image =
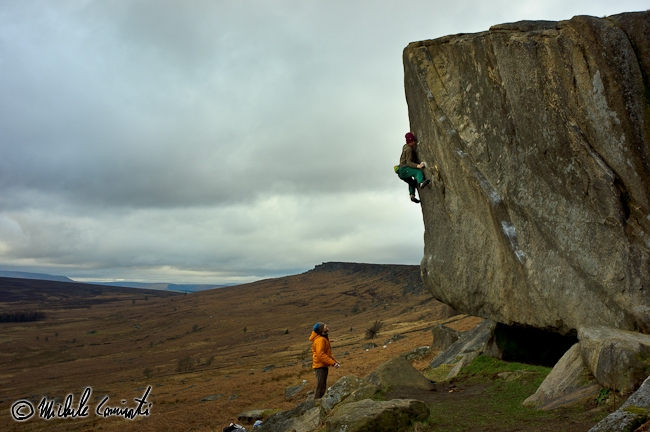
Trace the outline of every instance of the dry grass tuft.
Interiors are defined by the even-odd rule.
[[[380,333],[384,326],[384,323],[380,320],[376,320],[366,331],[365,335],[366,339],[375,339]]]

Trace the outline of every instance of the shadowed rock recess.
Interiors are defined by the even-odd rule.
[[[638,12],[602,18],[579,16],[560,22],[538,21],[496,25],[487,32],[449,36],[410,44],[404,51],[405,85],[411,128],[419,139],[418,154],[428,165],[426,175],[432,178],[432,186],[422,191],[422,209],[425,227],[425,249],[420,271],[425,285],[435,298],[460,311],[510,325],[517,324],[574,335],[580,327],[603,325],[624,330],[649,332],[650,328],[650,194],[650,12]]]

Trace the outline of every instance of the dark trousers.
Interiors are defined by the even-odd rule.
[[[320,368],[315,368],[314,370],[316,377],[317,385],[316,383],[316,388],[314,396],[314,399],[321,399],[327,389],[327,385],[328,367],[322,367]]]
[[[400,167],[397,173],[400,179],[401,179],[407,183],[409,187],[409,194],[414,195],[417,186],[424,181],[424,175],[422,170],[405,166],[404,167]]]

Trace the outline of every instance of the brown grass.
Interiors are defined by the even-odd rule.
[[[334,356],[342,363],[341,369],[330,369],[330,385],[348,373],[363,377],[384,361],[414,348],[431,343],[430,327],[436,322],[443,321],[460,330],[473,327],[479,319],[464,316],[442,319],[444,307],[425,292],[402,295],[403,285],[381,273],[360,274],[338,270],[325,272],[313,272],[234,287],[185,295],[133,290],[86,291],[24,296],[13,293],[8,301],[0,302],[0,312],[17,308],[42,310],[47,318],[42,321],[23,323],[0,323],[0,430],[60,430],[219,431],[244,411],[252,409],[287,409],[296,405],[315,384],[313,372],[301,362],[311,358],[309,335],[314,321],[329,323]],[[34,418],[22,423],[13,422],[9,414],[12,403],[19,399],[31,399],[36,406],[43,396],[64,398],[69,393],[75,394],[75,406],[85,385],[94,389],[89,404],[91,415],[85,419],[45,420]],[[109,395],[109,406],[135,405],[134,398],[142,396],[147,385],[153,386],[148,399],[152,404],[150,416],[131,421],[115,418],[103,419],[93,414],[94,408],[104,395]],[[379,319],[385,324],[377,340],[381,347],[367,351],[360,348],[365,342],[365,330]],[[308,380],[306,390],[292,401],[284,401],[284,389]],[[383,344],[396,333],[408,336],[396,342]],[[209,395],[223,395],[212,401],[202,402]],[[261,372],[268,364],[277,366],[271,372]]]

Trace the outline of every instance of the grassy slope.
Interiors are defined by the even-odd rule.
[[[552,411],[540,411],[524,407],[520,404],[534,392],[552,369],[544,367],[504,361],[482,356],[462,370],[460,375],[441,390],[442,396],[430,402],[431,416],[427,421],[415,425],[412,430],[420,432],[429,431],[587,431],[614,408],[611,404],[600,404],[590,403],[586,405]]]
[[[387,359],[431,342],[430,327],[436,322],[443,322],[464,332],[481,320],[471,317],[446,318],[447,308],[405,282],[413,268],[348,268],[344,266],[235,287],[185,295],[156,294],[127,290],[40,295],[38,304],[30,304],[29,297],[10,302],[0,300],[0,311],[35,307],[47,313],[47,320],[30,323],[0,323],[0,430],[63,430],[146,431],[173,430],[218,431],[248,409],[289,409],[305,397],[305,392],[315,387],[313,372],[301,362],[310,356],[308,337],[314,321],[330,322],[333,351],[344,367],[330,371],[330,384],[347,374],[363,377]],[[429,422],[414,427],[423,430],[536,430],[545,425],[555,425],[555,430],[587,430],[600,414],[577,410],[540,413],[520,407],[519,403],[534,391],[544,374],[543,370],[525,384],[510,384],[494,378],[494,371],[470,372],[454,383],[442,385],[435,400],[429,400],[433,412]],[[149,384],[153,389],[149,399],[153,404],[151,416],[137,420],[103,419],[93,415],[85,419],[15,422],[8,415],[12,402],[24,397],[37,403],[43,397],[63,397],[72,392],[77,400],[84,386],[92,386],[91,411],[104,395],[109,395],[111,404],[119,406],[122,398],[131,406]],[[377,318],[385,323],[377,349],[362,350],[366,330]],[[304,391],[293,402],[284,400],[284,389],[308,380]],[[390,337],[399,333],[407,337],[383,347]],[[190,370],[177,370],[182,360],[189,360]],[[414,363],[423,370],[432,357]],[[498,368],[526,368],[520,365],[499,364]],[[271,372],[262,372],[267,365],[277,366]],[[214,396],[214,400],[203,402],[205,396]]]
[[[101,426],[103,430],[219,430],[245,410],[259,408],[291,408],[296,401],[284,401],[284,388],[308,380],[305,391],[314,387],[313,372],[300,361],[309,358],[311,325],[318,320],[330,323],[334,356],[340,357],[343,367],[331,373],[330,383],[347,374],[365,375],[387,358],[432,341],[427,329],[446,309],[423,291],[403,295],[406,279],[417,267],[403,266],[384,271],[380,268],[351,272],[343,268],[262,281],[241,286],[185,295],[160,294],[124,289],[91,292],[67,287],[62,294],[49,288],[58,286],[48,282],[37,304],[30,303],[31,296],[12,296],[9,302],[0,297],[0,311],[36,308],[46,313],[47,320],[28,323],[0,323],[0,430],[63,430]],[[114,419],[50,420],[33,419],[24,423],[14,423],[9,414],[11,403],[25,397],[37,403],[43,396],[64,398],[70,392],[78,398],[84,386],[92,386],[91,408],[106,394],[119,406],[122,398],[132,405],[135,397],[141,396],[147,385],[154,386],[149,399],[154,403],[150,417],[132,422]],[[367,352],[361,349],[366,329],[378,318],[386,323],[379,344],[398,332],[407,338]],[[193,369],[178,371],[178,364],[188,358]],[[269,364],[277,368],[269,372],[261,372]],[[206,396],[215,396],[216,400],[201,402]],[[11,290],[5,283],[0,289]]]

